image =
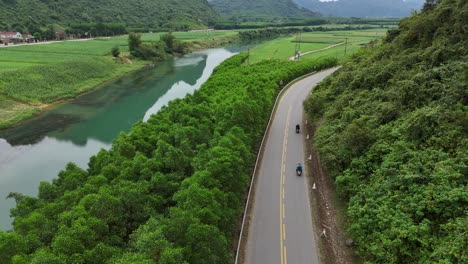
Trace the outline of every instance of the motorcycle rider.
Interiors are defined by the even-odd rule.
[[[298,123],[296,126],[296,131],[298,134],[300,130],[300,126]]]
[[[297,163],[296,170],[297,172],[301,172],[302,174],[302,167],[301,163]]]

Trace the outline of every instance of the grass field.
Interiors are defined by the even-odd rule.
[[[335,57],[341,60],[357,51],[364,45],[376,39],[382,38],[386,33],[387,29],[376,28],[372,29],[357,31],[338,31],[302,33],[300,40],[300,50],[303,55],[300,59],[313,60],[328,57]],[[281,38],[261,44],[250,51],[250,63],[254,63],[266,59],[288,59],[294,56],[295,50],[298,43],[298,36]],[[312,53],[306,54],[305,53],[319,50],[342,43],[342,44],[332,48]],[[345,55],[346,48],[346,57]]]
[[[36,106],[32,106],[28,104],[18,102],[10,99],[4,96],[0,95],[0,128],[6,127],[13,124],[18,121],[31,116],[40,110],[40,108]]]
[[[0,48],[0,128],[27,117],[40,110],[41,107],[55,101],[73,97],[81,93],[94,88],[111,79],[143,66],[145,62],[139,61],[124,64],[119,60],[112,59],[111,54],[112,47],[118,46],[123,54],[128,52],[128,35],[84,41],[69,41],[46,44],[20,46],[4,48]],[[236,31],[200,31],[196,32],[174,32],[175,37],[184,41],[201,42],[207,40],[211,41],[222,38],[237,35]],[[148,33],[142,35],[142,41],[148,41],[159,40],[162,33]]]

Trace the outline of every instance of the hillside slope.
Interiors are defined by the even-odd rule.
[[[409,16],[412,10],[419,10],[422,6],[425,0],[394,0],[390,1],[386,0],[343,0],[323,2],[316,0],[292,0],[300,6],[311,10],[319,12],[325,16],[354,17],[398,17]]]
[[[300,18],[318,16],[318,14],[308,10],[301,9],[291,0],[210,0],[209,3],[221,16],[231,18],[237,18],[249,20],[269,19],[292,18]]]
[[[318,147],[322,161],[335,181],[338,190],[348,203],[347,213],[350,231],[357,246],[357,252],[366,263],[468,263],[467,249],[468,233],[468,193],[467,189],[468,157],[468,92],[468,2],[464,0],[443,0],[437,5],[426,5],[423,12],[402,21],[398,29],[390,31],[383,44],[364,52],[342,67],[337,74],[315,89],[306,105],[311,117],[319,126],[314,141]]]
[[[135,1],[113,0],[63,0],[59,1],[45,0],[0,0],[0,31],[10,29],[21,30],[22,27],[29,27],[32,25],[42,26],[54,23],[64,26],[72,23],[95,22],[117,22],[124,23],[131,27],[137,27],[164,28],[173,25],[195,25],[206,24],[210,21],[216,19],[217,15],[208,4],[206,0],[139,0]]]

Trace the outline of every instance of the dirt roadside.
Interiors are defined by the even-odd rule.
[[[320,249],[320,262],[326,264],[332,264],[336,263],[351,264],[358,263],[354,254],[352,246],[352,241],[345,231],[345,215],[344,206],[337,197],[335,187],[325,168],[322,167],[317,150],[313,143],[313,139],[315,131],[315,127],[306,120],[304,122],[304,140],[306,148],[306,163],[308,174],[307,174],[309,185],[312,213],[312,217],[315,225],[313,230],[316,230],[318,242]]]

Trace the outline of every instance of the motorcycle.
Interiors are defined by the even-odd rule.
[[[300,131],[300,127],[298,123],[296,126],[296,132],[298,135]]]
[[[296,168],[296,174],[297,176],[301,176],[302,174],[302,167],[299,163]]]

